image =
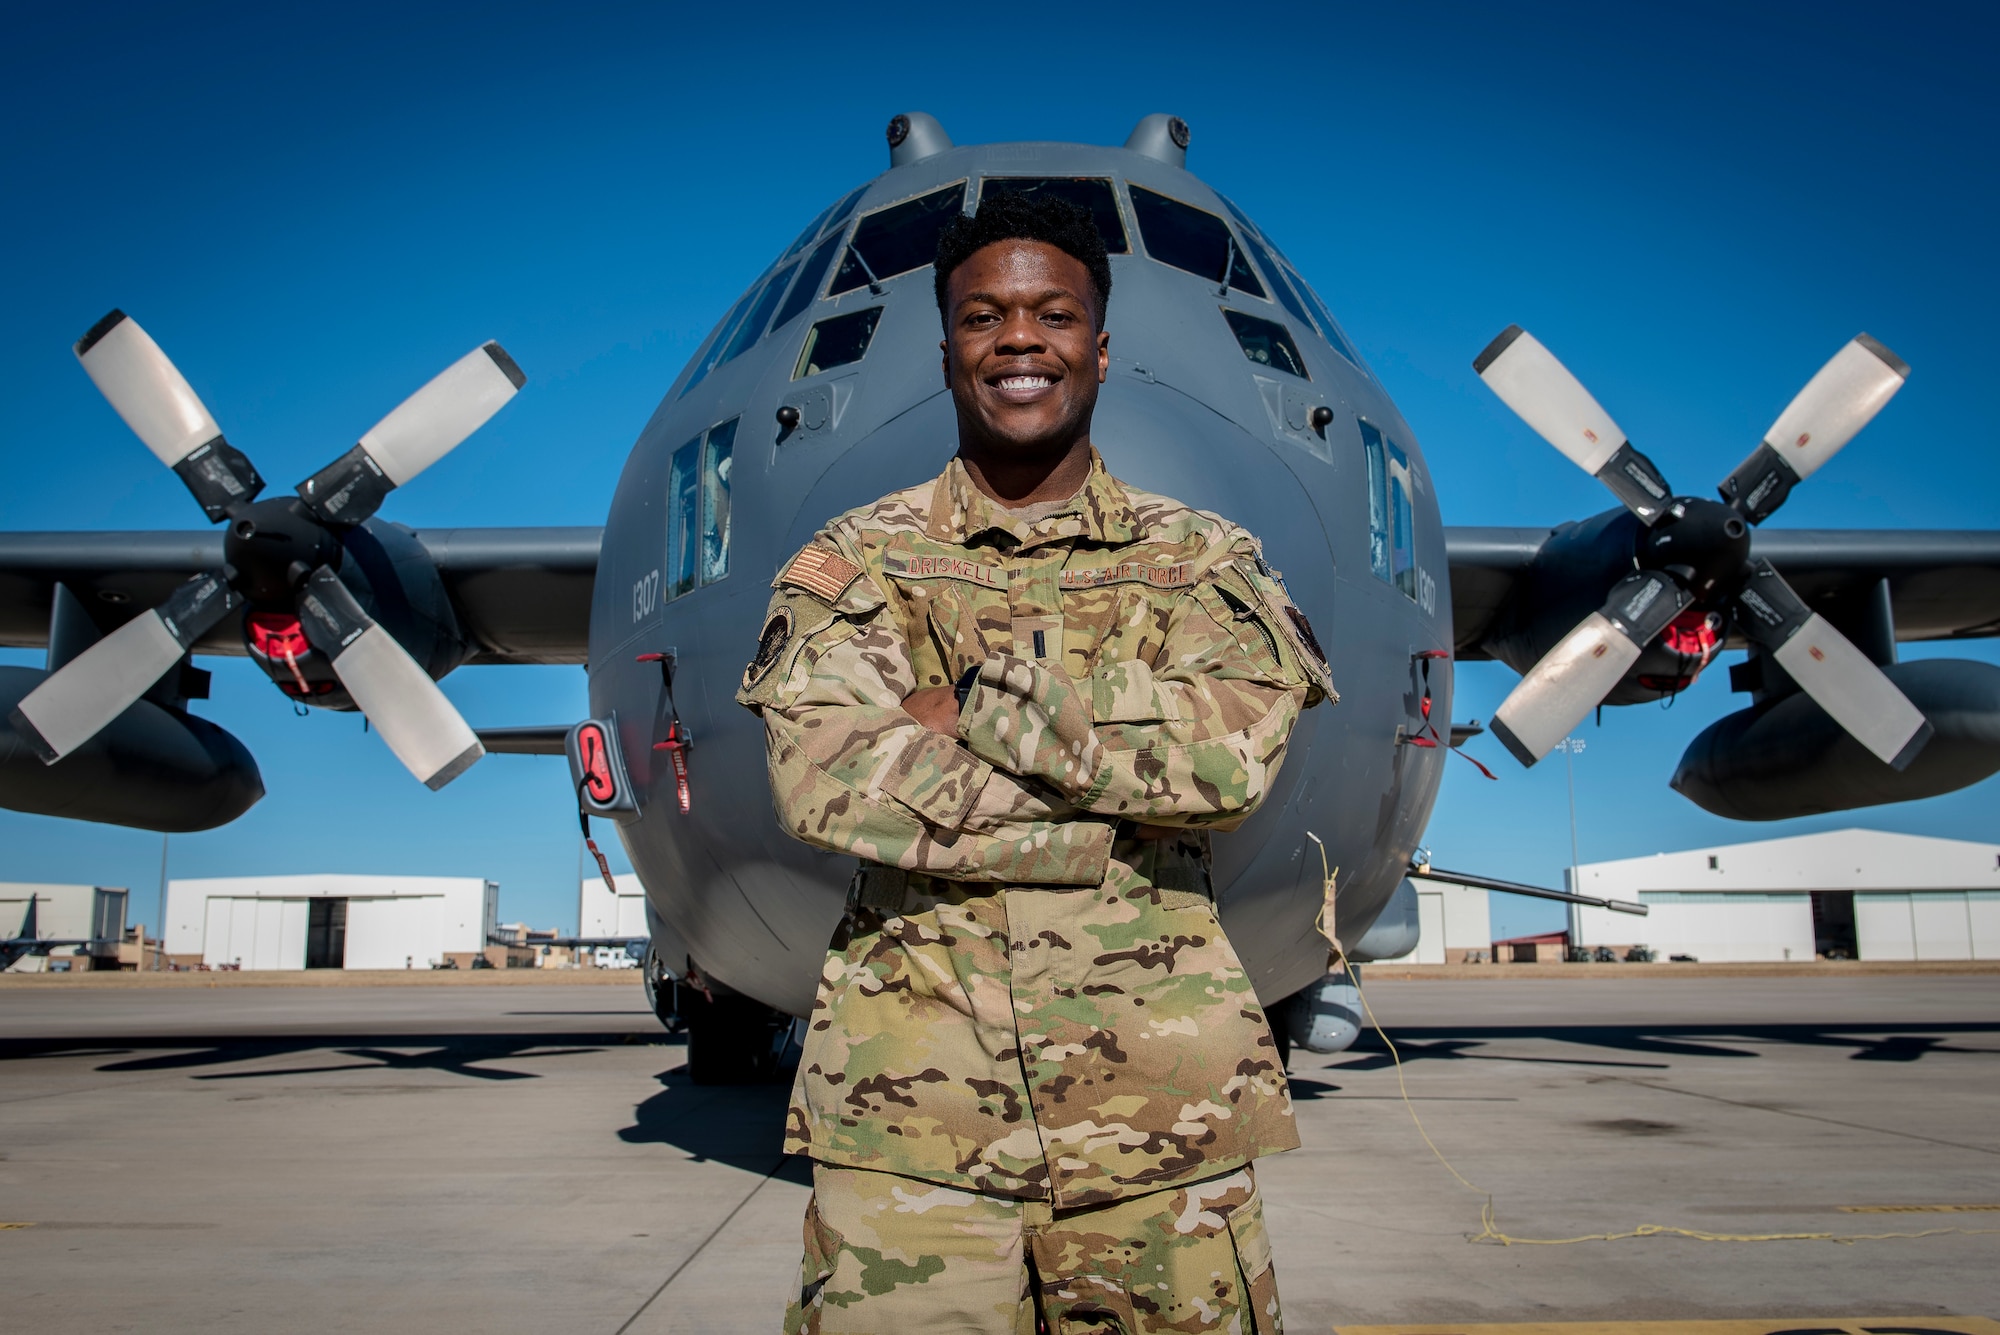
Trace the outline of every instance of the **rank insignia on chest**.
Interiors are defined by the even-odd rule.
[[[837,601],[846,590],[862,573],[860,568],[829,548],[813,544],[803,549],[784,570],[776,582],[798,588],[821,598],[830,603]]]

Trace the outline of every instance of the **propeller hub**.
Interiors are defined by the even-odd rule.
[[[341,547],[333,533],[311,516],[296,496],[280,496],[243,506],[232,516],[224,537],[224,558],[233,572],[232,584],[253,606],[290,608],[296,590],[306,575],[321,565],[340,563]]]
[[[1697,598],[1706,598],[1722,583],[1742,573],[1749,556],[1751,542],[1749,527],[1735,509],[1720,502],[1689,497],[1676,497],[1656,526],[1640,531],[1635,557],[1640,568],[1666,572],[1679,578]]]

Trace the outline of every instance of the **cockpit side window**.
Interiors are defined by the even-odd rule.
[[[733,445],[739,419],[731,418],[676,448],[670,460],[667,502],[668,521],[666,597],[671,600],[729,574]]]
[[[1228,287],[1264,299],[1267,293],[1222,218],[1134,184],[1130,189],[1135,219],[1148,253],[1153,259],[1221,284],[1227,275]]]
[[[733,468],[733,442],[739,419],[732,418],[707,432],[703,456],[700,511],[701,515],[700,578],[703,585],[725,578],[729,572],[731,517],[731,476]]]
[[[1129,243],[1110,179],[1079,177],[986,177],[981,184],[981,202],[995,193],[1013,192],[1028,196],[1051,195],[1077,205],[1091,214],[1109,254],[1129,254]]]
[[[699,453],[703,437],[698,435],[675,450],[670,463],[668,489],[668,518],[667,599],[676,598],[690,591],[695,585],[697,565],[696,553]]]
[[[839,295],[934,263],[940,231],[963,211],[966,183],[961,181],[944,188],[865,215],[858,224],[829,289],[828,296]]]
[[[813,301],[841,240],[841,234],[837,231],[824,239],[802,263],[797,281],[773,322],[772,330],[785,326]]]
[[[1223,313],[1247,358],[1254,363],[1309,380],[1310,376],[1289,330],[1281,323],[1223,307]]]
[[[1370,566],[1376,577],[1393,584],[1414,600],[1419,597],[1415,558],[1415,517],[1412,470],[1406,453],[1365,418],[1359,423],[1367,464],[1369,486]]]
[[[793,378],[797,380],[861,360],[865,355],[880,319],[883,307],[872,307],[828,318],[815,324],[805,339]]]

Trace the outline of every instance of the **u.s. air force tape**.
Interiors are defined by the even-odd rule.
[[[786,568],[777,581],[781,585],[789,585],[820,597],[830,603],[836,601],[861,574],[861,569],[831,549],[814,543],[804,548]]]

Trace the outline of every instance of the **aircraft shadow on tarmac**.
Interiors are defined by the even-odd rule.
[[[187,1069],[195,1080],[253,1080],[357,1070],[430,1071],[488,1081],[541,1079],[541,1073],[490,1064],[514,1058],[545,1058],[580,1055],[636,1041],[628,1034],[379,1034],[318,1035],[283,1038],[170,1036],[0,1039],[0,1062],[41,1058],[94,1056],[116,1058],[94,1067],[100,1073],[154,1073]],[[308,1064],[267,1065],[247,1070],[202,1070],[290,1056],[304,1058]],[[663,1035],[639,1041],[662,1045],[681,1041]],[[132,1055],[152,1050],[156,1055]]]
[[[1399,1027],[1389,1031],[1403,1062],[1479,1060],[1579,1066],[1665,1069],[1671,1062],[1618,1059],[1614,1057],[1531,1055],[1495,1046],[1525,1040],[1543,1040],[1641,1057],[1751,1059],[1764,1055],[1755,1049],[1774,1045],[1845,1049],[1850,1060],[1908,1063],[1936,1054],[2000,1055],[2000,1046],[1962,1046],[1952,1041],[1967,1036],[2000,1036],[2000,1022],[1947,1022],[1921,1025],[1851,1024],[1540,1025]],[[1358,1055],[1323,1069],[1360,1073],[1390,1067],[1394,1061],[1379,1035],[1365,1031],[1350,1051]]]
[[[805,1159],[780,1152],[790,1091],[790,1078],[763,1084],[720,1086],[694,1084],[684,1065],[677,1065],[657,1075],[661,1090],[635,1106],[633,1124],[619,1131],[619,1138],[633,1144],[656,1143],[671,1145],[699,1161],[711,1161],[810,1187],[812,1166]]]

